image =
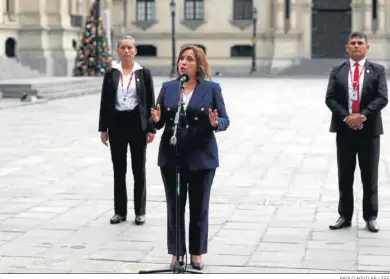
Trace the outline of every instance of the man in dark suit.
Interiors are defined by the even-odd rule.
[[[339,189],[339,202],[338,211],[340,216],[336,223],[330,226],[330,229],[340,229],[346,227],[350,227],[354,209],[353,187],[354,175],[356,164],[356,153],[358,158],[363,188],[363,217],[366,222],[367,229],[372,232],[379,232],[379,227],[376,220],[378,213],[378,170],[380,147],[380,136],[383,132],[381,111],[388,103],[387,83],[383,66],[366,60],[366,54],[369,47],[366,35],[359,32],[355,32],[349,35],[346,50],[349,55],[349,59],[333,68],[330,74],[326,97],[326,104],[332,112],[330,131],[336,133],[337,154]]]

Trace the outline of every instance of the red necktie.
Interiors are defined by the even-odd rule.
[[[359,81],[360,77],[359,70],[359,65],[357,61],[355,64],[354,76],[353,81],[353,90],[356,91],[357,95],[356,100],[353,100],[352,103],[352,113],[359,113]]]

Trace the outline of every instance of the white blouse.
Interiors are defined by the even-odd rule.
[[[193,94],[193,92],[190,93],[186,95],[187,94],[183,94],[183,102],[184,110],[187,110],[188,103],[189,103],[191,98]]]
[[[130,111],[134,109],[138,104],[136,92],[136,84],[135,71],[143,68],[136,62],[134,62],[133,67],[131,73],[125,76],[121,67],[121,63],[119,63],[113,67],[119,70],[121,77],[119,78],[116,95],[116,101],[115,108],[120,111]]]

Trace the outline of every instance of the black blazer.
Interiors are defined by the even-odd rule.
[[[388,90],[384,66],[366,60],[364,71],[364,78],[360,101],[360,113],[367,117],[363,128],[360,132],[370,136],[374,136],[383,134],[383,127],[381,115],[381,110],[388,104]],[[332,116],[330,128],[330,132],[341,133],[346,133],[352,131],[343,120],[350,114],[348,110],[349,93],[348,90],[348,83],[350,67],[350,62],[347,60],[339,65],[335,66],[330,73],[325,102],[332,112]]]
[[[155,101],[154,87],[152,77],[149,69],[143,67],[143,69],[137,70],[135,71],[134,75],[136,83],[136,90],[142,128],[146,133],[150,132],[155,133],[156,131],[153,126],[149,121],[151,114],[151,109],[154,105]],[[102,87],[101,98],[99,122],[99,126],[98,130],[101,132],[106,132],[110,127],[112,123],[112,116],[115,111],[116,96],[118,84],[120,77],[120,70],[111,67],[105,74]]]

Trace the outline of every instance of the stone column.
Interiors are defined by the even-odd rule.
[[[352,22],[351,31],[364,31],[364,24],[365,26],[364,19],[365,18],[364,11],[365,7],[364,0],[352,0],[352,7],[351,5],[352,11]]]
[[[273,0],[255,0],[254,3],[254,7],[256,7],[258,12],[258,29],[258,34],[262,33],[266,33],[270,31],[271,25],[271,16],[270,10],[272,6],[271,5],[271,1]]]
[[[297,27],[297,23],[299,8],[298,10],[296,0],[290,0],[290,13],[289,28],[288,33],[296,33],[298,32]]]
[[[299,30],[302,34],[302,48],[303,50],[301,55],[305,58],[311,58],[311,52],[312,46],[311,42],[312,32],[312,0],[301,0],[301,3],[299,9],[299,22],[300,24],[298,26]]]
[[[275,19],[275,32],[279,34],[281,34],[285,33],[285,25],[284,6],[284,0],[277,0],[276,6],[275,9],[276,16]]]
[[[74,61],[76,53],[72,46],[72,39],[79,41],[80,28],[72,28],[70,24],[69,0],[19,0],[20,18],[21,30],[20,28],[19,47],[20,59],[22,63],[40,71],[43,74],[50,76],[70,76],[74,65]]]
[[[389,29],[388,28],[386,25],[386,17],[389,11],[386,8],[388,0],[378,0],[378,13],[377,11],[378,16],[378,20],[377,33],[387,33],[385,32]]]
[[[6,15],[5,5],[4,4],[0,4],[0,24],[1,24],[5,23],[5,19]]]
[[[364,0],[364,29],[363,29],[366,34],[372,34],[372,21],[373,23],[372,14],[372,0]]]
[[[76,53],[72,46],[72,38],[79,42],[79,28],[71,28],[70,17],[71,12],[69,9],[68,0],[47,0],[48,22],[48,27],[50,31],[47,37],[49,44],[49,49],[52,55],[53,63],[52,67],[54,76],[70,76],[74,65],[74,60],[76,56]],[[76,5],[78,0],[73,3],[74,5],[73,12],[77,14]]]
[[[39,71],[44,74],[52,75],[52,70],[50,61],[51,59],[48,47],[49,42],[47,38],[48,34],[46,6],[46,0],[19,0],[19,21],[20,25],[19,36],[19,56],[21,63]]]

